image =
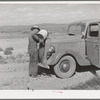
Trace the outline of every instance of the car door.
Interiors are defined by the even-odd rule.
[[[100,68],[99,63],[99,51],[100,53],[99,49],[99,46],[100,42],[99,44],[99,39],[100,29],[99,31],[100,27],[99,23],[93,23],[89,25],[88,28],[86,42],[86,52],[87,58],[90,62],[91,64],[96,66]]]

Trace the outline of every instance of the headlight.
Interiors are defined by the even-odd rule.
[[[52,45],[49,49],[49,52],[54,53],[55,51],[55,49]]]
[[[51,46],[48,51],[47,54],[47,59],[49,59],[52,54],[55,53],[55,48],[52,46]]]

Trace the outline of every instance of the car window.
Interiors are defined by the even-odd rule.
[[[83,24],[78,23],[76,24],[70,25],[68,32],[70,34],[78,35],[82,35],[82,33],[85,29],[85,25]]]
[[[98,24],[91,24],[89,27],[89,36],[92,37],[98,37],[99,33],[99,28]]]

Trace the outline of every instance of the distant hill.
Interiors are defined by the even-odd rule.
[[[1,26],[0,29],[0,33],[15,33],[28,34],[30,33],[30,28],[35,25],[19,25],[17,26]],[[66,24],[52,24],[46,23],[48,24],[45,23],[43,24],[42,24],[37,25],[41,28],[43,28],[47,30],[48,32],[53,33],[66,33],[68,25]]]

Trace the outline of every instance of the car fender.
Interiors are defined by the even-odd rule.
[[[54,53],[50,58],[47,63],[49,64],[47,65],[56,65],[63,56],[68,55],[72,56],[79,65],[83,65],[89,65],[89,63],[87,64],[86,61],[83,57],[82,59],[82,56],[76,51],[71,50],[67,49],[69,50],[63,50],[59,52]],[[85,63],[86,63],[86,64],[85,64]]]

